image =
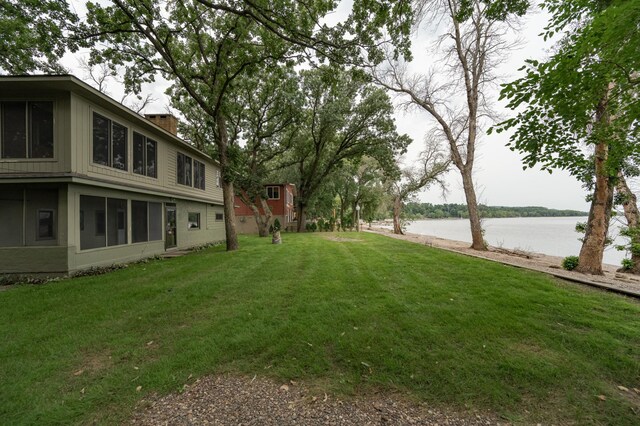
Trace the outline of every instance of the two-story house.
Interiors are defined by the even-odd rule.
[[[175,248],[185,248],[225,239],[222,195],[219,166],[215,161],[176,136],[176,118],[169,115],[141,116],[72,76],[29,76],[25,77],[0,77],[0,274],[64,274],[85,268],[132,261],[159,254]]]
[[[294,230],[297,218],[294,202],[294,197],[296,193],[296,185],[289,183],[285,184],[271,184],[265,185],[265,198],[270,209],[273,215],[273,220],[278,219],[283,230]],[[234,207],[236,218],[236,227],[239,233],[258,233],[258,227],[255,220],[252,209],[243,202],[240,197],[235,196]],[[263,208],[259,207],[260,213],[264,215]]]

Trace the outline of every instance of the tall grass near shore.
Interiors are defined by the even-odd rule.
[[[142,396],[177,392],[200,375],[226,373],[268,376],[280,380],[302,380],[313,388],[344,396],[383,390],[448,409],[489,411],[510,420],[525,422],[632,425],[640,420],[640,396],[632,390],[640,387],[640,304],[634,300],[565,283],[550,277],[376,235],[351,233],[285,234],[283,245],[272,245],[269,239],[242,237],[240,251],[228,253],[217,247],[170,260],[153,261],[101,276],[64,280],[41,286],[22,286],[0,293],[0,424],[111,423],[126,420]]]

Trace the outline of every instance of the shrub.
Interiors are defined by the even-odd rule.
[[[281,230],[281,224],[278,218],[277,217],[274,221],[274,222],[270,229],[271,233],[273,233]]]
[[[622,268],[624,271],[633,269],[634,265],[633,261],[632,260],[628,258],[624,258],[621,262]]]
[[[320,218],[317,223],[318,229],[320,231],[324,231],[326,230],[325,225],[326,223],[324,219],[322,218]]]
[[[311,232],[311,223],[309,222],[308,221],[305,225],[305,229],[307,232]]]
[[[570,271],[575,269],[578,265],[579,260],[578,256],[568,256],[563,259],[562,263],[562,267],[566,270]]]
[[[317,224],[314,222],[312,223],[311,224],[311,230],[312,232],[316,232],[318,228]]]

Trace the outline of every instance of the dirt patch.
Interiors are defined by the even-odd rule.
[[[75,376],[81,376],[85,374],[94,374],[109,367],[113,364],[112,357],[108,352],[102,353],[95,353],[91,352],[84,355],[82,361],[78,367],[73,370],[72,375]]]
[[[629,387],[622,385],[618,384],[613,386],[613,393],[617,394],[624,399],[630,402],[632,406],[634,413],[640,417],[640,387]]]
[[[327,236],[328,237],[324,237],[328,240],[338,242],[361,242],[364,240],[343,237]]]
[[[489,415],[448,413],[421,405],[414,404],[389,396],[360,397],[353,400],[345,401],[326,394],[314,394],[302,384],[295,382],[281,384],[268,379],[226,376],[204,377],[189,386],[185,385],[184,392],[159,398],[153,396],[142,401],[129,423],[139,425],[170,424],[174,425],[201,424],[224,425],[408,425],[416,424],[461,425],[492,425],[501,424],[497,419]]]

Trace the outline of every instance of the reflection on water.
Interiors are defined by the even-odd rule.
[[[500,218],[483,220],[486,241],[492,246],[536,252],[562,257],[579,254],[581,243],[578,239],[581,235],[575,232],[575,226],[577,222],[587,222],[587,217],[542,217],[538,218]],[[459,241],[471,242],[471,237],[468,219],[439,219],[437,220],[420,220],[412,221],[407,227],[407,232],[432,236]],[[623,252],[616,250],[613,244],[604,251],[604,263],[619,265],[624,256]],[[618,224],[612,224],[611,235],[617,235]],[[624,244],[623,238],[617,238],[614,244]]]

